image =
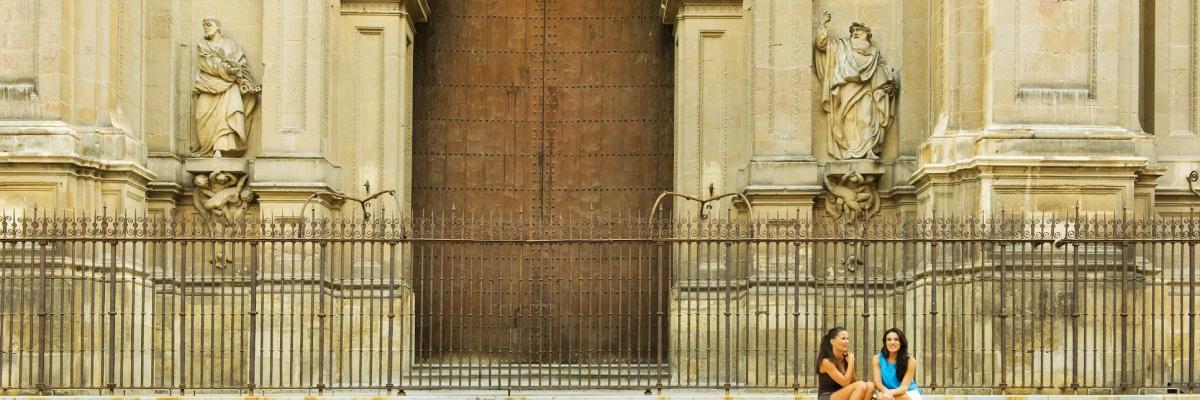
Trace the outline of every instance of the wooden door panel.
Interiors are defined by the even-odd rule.
[[[518,215],[536,223],[577,219],[589,216],[645,213],[657,195],[671,186],[672,148],[672,42],[669,28],[661,24],[657,0],[443,0],[417,36],[415,62],[413,211],[419,216]],[[658,276],[650,273],[649,250],[632,246],[596,246],[429,244],[414,251],[414,271],[418,301],[418,357],[424,361],[449,361],[484,358],[491,361],[578,363],[644,361],[651,347],[634,345],[632,338],[646,337],[650,325],[666,329],[651,316],[660,299]]]

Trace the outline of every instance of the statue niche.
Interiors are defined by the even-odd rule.
[[[218,158],[228,155],[239,156],[245,154],[251,121],[261,87],[251,73],[243,49],[233,41],[222,36],[220,25],[216,19],[207,18],[203,20],[204,38],[197,44],[198,58],[198,70],[192,90],[196,133],[196,139],[191,149],[193,156]]]
[[[887,66],[883,59],[881,51],[871,44],[871,29],[865,25],[857,22],[850,25],[848,38],[830,38],[827,26],[831,19],[831,14],[824,12],[818,25],[814,46],[814,69],[821,87],[821,108],[828,116],[828,153],[837,160],[862,159],[878,159],[886,130],[894,119],[894,103],[898,88],[895,80],[897,71]]]

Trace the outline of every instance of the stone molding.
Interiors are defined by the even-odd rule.
[[[0,160],[6,163],[49,164],[66,164],[74,167],[106,172],[126,172],[143,185],[155,178],[155,174],[145,166],[146,160],[145,144],[130,136],[120,128],[77,127],[58,121],[0,121]]]
[[[430,14],[430,9],[427,0],[342,0],[340,13],[343,15],[393,15],[410,18],[413,22],[426,22]]]
[[[690,17],[723,18],[742,18],[741,12],[742,0],[662,0],[661,7],[661,13],[664,24],[674,24],[677,20]]]

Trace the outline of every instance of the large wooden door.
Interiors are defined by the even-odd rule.
[[[428,23],[421,25],[416,44],[413,205],[417,216],[500,216],[530,220],[534,229],[543,222],[569,221],[588,216],[646,213],[657,195],[672,186],[672,74],[673,46],[669,28],[661,23],[658,0],[439,0]],[[417,283],[419,358],[445,360],[463,355],[515,362],[593,362],[638,359],[638,352],[611,353],[623,335],[643,335],[624,325],[597,320],[595,310],[617,309],[647,319],[656,303],[630,300],[635,296],[659,298],[658,273],[650,274],[647,250],[598,246],[583,248],[515,246],[508,248],[448,244],[426,246],[416,252],[414,272]],[[645,327],[651,321],[629,320],[627,325]],[[608,285],[604,291],[588,291],[602,281]],[[588,360],[565,353],[593,354]],[[579,304],[586,291],[589,304]]]

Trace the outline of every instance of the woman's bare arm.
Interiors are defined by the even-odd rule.
[[[854,382],[853,377],[849,374],[853,374],[852,366],[849,366],[846,373],[840,372],[830,359],[823,359],[821,362],[820,371],[826,374],[836,382],[843,387],[846,387]]]
[[[889,390],[883,385],[881,375],[881,368],[877,357],[872,357],[871,360],[872,368],[873,384],[878,391],[883,392],[889,392]]]
[[[907,366],[906,371],[899,387],[890,391],[894,395],[900,395],[906,393],[915,376],[916,371],[918,367],[918,364],[915,358],[910,357]]]

